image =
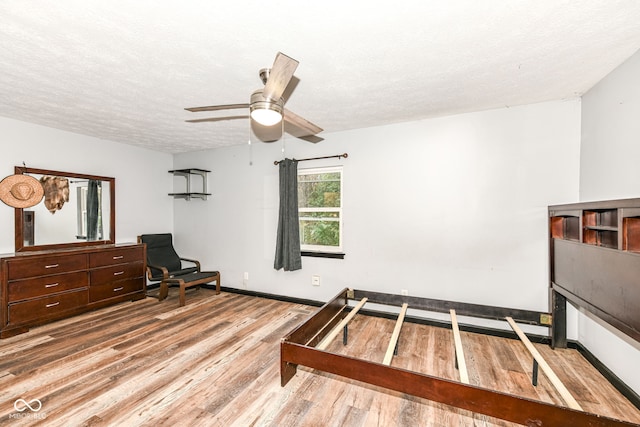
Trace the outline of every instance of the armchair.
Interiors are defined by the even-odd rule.
[[[146,234],[138,236],[138,242],[146,244],[147,262],[147,277],[152,282],[160,282],[159,302],[163,300],[168,296],[168,286],[179,286],[180,306],[185,306],[185,294],[186,288],[203,285],[215,281],[216,283],[216,294],[220,294],[220,273],[216,271],[202,271],[199,261],[178,256],[173,246],[171,232],[161,234]],[[184,266],[183,261],[193,264],[193,266]]]

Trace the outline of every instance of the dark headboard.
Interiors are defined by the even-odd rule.
[[[553,336],[561,346],[563,338],[566,343],[566,320],[562,319],[564,301],[568,300],[575,305],[589,311],[640,343],[640,199],[624,199],[611,201],[579,203],[549,207],[550,241],[550,283],[552,295],[554,318]]]

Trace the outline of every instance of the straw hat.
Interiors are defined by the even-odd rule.
[[[0,200],[9,206],[16,208],[26,208],[34,206],[42,200],[44,194],[44,190],[40,182],[35,178],[31,176],[22,174],[15,174],[7,177],[0,181]]]

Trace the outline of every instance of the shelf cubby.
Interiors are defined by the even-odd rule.
[[[622,249],[626,251],[640,253],[640,217],[628,217],[623,219],[623,247]]]
[[[577,216],[555,216],[550,218],[551,233],[551,237],[560,239],[576,241],[580,241],[580,218]]]
[[[611,248],[618,249],[618,214],[617,209],[603,209],[601,210],[584,210],[583,215],[583,242],[589,244]]]

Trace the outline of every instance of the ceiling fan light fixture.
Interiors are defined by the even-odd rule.
[[[274,101],[269,99],[265,99],[262,95],[262,91],[260,90],[253,93],[251,97],[250,110],[251,118],[260,124],[266,126],[271,126],[281,122],[283,115],[283,100]]]
[[[251,109],[251,117],[257,122],[265,126],[270,126],[274,125],[278,123],[282,120],[282,114],[272,109],[268,108],[260,108],[256,107]]]

